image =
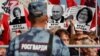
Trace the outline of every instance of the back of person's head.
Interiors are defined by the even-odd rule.
[[[63,29],[59,29],[55,32],[55,36],[56,35],[60,37],[61,37],[62,33],[65,34],[69,36],[69,32],[68,34],[67,30]]]
[[[68,34],[67,30],[63,29],[58,29],[55,34],[55,35],[59,36],[62,42],[66,45],[68,45],[70,40],[69,33]]]
[[[47,12],[46,8],[46,4],[42,2],[37,2],[39,1],[35,2],[31,2],[28,7],[29,12],[29,16],[28,17],[31,23],[41,22],[40,23],[47,21],[45,20],[47,20],[47,16],[46,13],[47,15],[46,11]]]

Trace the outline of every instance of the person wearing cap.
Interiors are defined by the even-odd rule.
[[[44,3],[40,2],[33,2],[29,4],[28,8],[29,12],[29,16],[28,17],[32,25],[32,28],[27,32],[18,36],[14,39],[12,40],[10,44],[7,52],[7,56],[70,56],[69,50],[68,47],[63,44],[60,40],[60,38],[50,33],[49,32],[49,31],[45,29],[47,22],[48,16],[47,18],[46,12],[46,8]]]

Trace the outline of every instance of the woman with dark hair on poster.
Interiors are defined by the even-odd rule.
[[[77,21],[80,23],[85,23],[87,26],[90,21],[91,23],[92,17],[92,10],[86,7],[83,7],[85,8],[80,9],[77,14],[76,17]]]
[[[17,7],[13,9],[13,16],[16,18],[12,20],[14,21],[10,22],[10,25],[19,24],[25,23],[25,17],[23,16],[21,16],[21,11],[19,7]]]

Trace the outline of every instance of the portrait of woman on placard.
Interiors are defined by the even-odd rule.
[[[81,9],[80,9],[77,14],[76,17],[77,21],[80,23],[85,23],[83,24],[88,25],[89,21],[90,23],[92,19],[92,10],[89,8],[85,7]]]
[[[13,10],[13,16],[15,17],[12,21],[11,23],[10,21],[10,25],[19,24],[25,23],[25,17],[23,16],[21,16],[21,9],[19,7],[15,7]]]

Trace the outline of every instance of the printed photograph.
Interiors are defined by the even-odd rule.
[[[0,0],[0,56],[100,56],[100,32],[100,25],[99,21],[100,15],[99,17],[100,11],[100,3],[99,5],[100,1],[98,0]]]

